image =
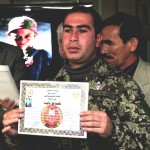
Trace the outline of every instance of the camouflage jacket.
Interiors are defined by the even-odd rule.
[[[85,78],[83,82],[89,82],[90,87],[89,96],[89,101],[88,110],[98,110],[105,111],[114,125],[113,133],[106,139],[101,138],[98,134],[94,133],[88,133],[87,139],[64,138],[50,137],[47,140],[46,137],[42,137],[43,141],[36,142],[36,147],[39,143],[43,143],[43,147],[40,148],[43,150],[45,145],[50,147],[44,149],[50,150],[150,150],[150,121],[149,108],[145,105],[144,101],[144,97],[143,93],[135,81],[128,76],[124,74],[120,71],[111,69],[109,68],[99,59],[93,67]],[[70,77],[66,71],[65,67],[63,67],[56,76],[55,81],[70,81]],[[48,141],[46,145],[46,140]],[[35,149],[40,149],[39,147]],[[30,148],[32,147],[30,144]]]

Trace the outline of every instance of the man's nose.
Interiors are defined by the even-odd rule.
[[[103,44],[105,43],[101,44],[100,45],[100,50],[101,54],[107,54],[109,52],[109,48],[108,44]]]
[[[71,41],[73,42],[77,42],[78,40],[78,32],[77,31],[73,31],[71,35]]]

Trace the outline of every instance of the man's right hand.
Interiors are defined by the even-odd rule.
[[[24,112],[22,109],[14,109],[12,110],[6,111],[3,117],[3,121],[2,121],[4,128],[2,129],[2,133],[4,133],[12,136],[16,136],[18,133],[18,121],[19,119],[24,117],[23,111]]]
[[[15,108],[16,104],[15,100],[9,98],[9,97],[5,97],[7,98],[0,99],[0,105],[1,109],[7,110],[11,110],[11,109]]]

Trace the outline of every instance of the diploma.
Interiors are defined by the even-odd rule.
[[[87,138],[87,133],[82,130],[80,123],[80,115],[79,115],[81,111],[86,111],[88,108],[88,99],[89,87],[89,83],[85,82],[70,82],[48,81],[21,81],[20,97],[19,102],[19,108],[24,109],[24,118],[19,120],[18,133],[21,134],[39,135],[44,136],[70,137],[75,138]]]

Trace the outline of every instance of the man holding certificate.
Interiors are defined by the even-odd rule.
[[[20,79],[21,81],[24,77],[25,79],[25,65],[24,63],[22,50],[15,46],[2,42],[0,42],[0,129],[2,129],[2,120],[5,109],[12,109],[15,105],[16,104],[15,100],[10,100],[9,99],[4,97],[5,96],[9,97],[9,95],[12,99],[18,97],[19,93],[18,92],[20,89]],[[5,142],[3,142],[3,135],[4,134],[0,133],[0,149],[2,150],[6,148],[4,147],[3,149],[3,145],[5,145]],[[16,99],[17,102],[19,100],[17,99]]]
[[[80,112],[80,122],[82,130],[87,132],[87,139],[56,137],[46,137],[27,135],[21,135],[17,133],[17,128],[16,124],[20,118],[24,118],[23,109],[15,109],[6,113],[5,113],[3,122],[4,128],[1,132],[5,133],[8,146],[13,149],[17,149],[56,150],[107,150],[129,150],[141,149],[148,150],[150,145],[150,136],[149,132],[150,122],[150,118],[143,106],[144,100],[143,94],[136,82],[118,70],[110,69],[102,60],[99,55],[99,51],[97,48],[102,37],[100,30],[101,19],[98,13],[91,8],[87,8],[82,6],[76,6],[67,14],[64,20],[63,25],[62,44],[65,55],[68,58],[63,67],[54,79],[55,81],[76,82],[89,82],[89,88],[88,111]]]

